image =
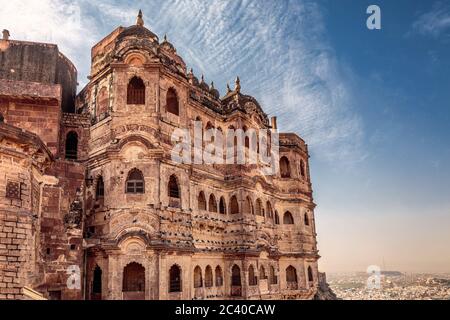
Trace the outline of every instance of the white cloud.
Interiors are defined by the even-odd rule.
[[[415,33],[437,37],[447,32],[450,32],[450,5],[446,5],[442,2],[438,2],[433,5],[431,10],[419,16],[417,20],[413,24],[412,28]]]
[[[193,66],[197,74],[205,73],[206,80],[213,81],[224,92],[226,81],[232,82],[237,75],[241,76],[243,91],[256,97],[268,113],[279,116],[280,129],[298,132],[310,145],[312,153],[320,159],[331,161],[351,162],[364,158],[364,151],[362,147],[363,126],[352,105],[352,86],[348,83],[332,51],[328,46],[320,6],[309,1],[222,1],[182,0],[168,1],[158,0],[137,2],[134,9],[126,1],[82,0],[77,2],[60,0],[28,1],[10,0],[0,12],[0,21],[12,31],[13,37],[31,40],[56,42],[61,50],[74,60],[80,72],[80,82],[84,83],[89,69],[90,59],[90,47],[119,25],[133,24],[140,5],[143,10],[146,26],[161,36],[166,33],[188,65]],[[77,12],[81,12],[81,20],[77,19]]]

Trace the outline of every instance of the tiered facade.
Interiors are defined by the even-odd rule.
[[[0,123],[0,298],[23,298],[23,287],[29,287],[51,299],[313,299],[319,288],[318,256],[307,144],[295,134],[280,133],[280,163],[276,176],[262,175],[259,164],[180,164],[171,157],[174,146],[171,136],[178,127],[194,132],[194,121],[201,122],[205,130],[213,128],[224,133],[229,129],[258,129],[277,130],[276,118],[269,119],[255,99],[242,93],[240,81],[221,98],[217,89],[196,78],[166,38],[160,42],[157,36],[145,27],[141,13],[135,25],[127,28],[119,27],[92,48],[92,67],[88,85],[75,97],[76,70],[55,46],[1,39],[0,113],[4,119]],[[47,64],[48,77],[27,78],[25,70],[36,70],[36,59]],[[29,57],[20,61],[14,61],[17,50]],[[29,58],[33,66],[24,67]]]

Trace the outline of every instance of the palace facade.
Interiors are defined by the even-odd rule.
[[[165,36],[162,41],[145,26],[141,12],[135,25],[127,28],[119,27],[92,48],[92,64],[88,85],[76,95],[77,72],[74,66],[58,49],[57,45],[11,40],[5,29],[0,47],[0,299],[27,299],[26,290],[32,290],[48,299],[308,299],[322,297],[326,288],[324,274],[319,273],[313,196],[310,177],[308,148],[303,139],[292,133],[279,133],[279,169],[276,175],[263,175],[259,164],[184,164],[173,161],[171,155],[174,145],[171,137],[175,129],[194,130],[193,121],[202,121],[204,128],[226,132],[230,129],[261,129],[278,131],[276,118],[269,119],[255,98],[243,93],[239,79],[222,97],[217,89],[194,75]],[[247,136],[241,144],[250,149]]]

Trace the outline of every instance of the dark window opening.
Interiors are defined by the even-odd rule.
[[[169,192],[169,197],[171,198],[180,199],[180,192],[177,178],[173,175],[172,175],[169,180],[168,190]]]
[[[178,116],[179,114],[179,105],[178,98],[176,92],[173,88],[170,88],[167,93],[167,112]]]
[[[205,287],[209,288],[212,287],[213,287],[213,277],[212,268],[209,266],[208,265],[205,271]]]
[[[284,223],[286,225],[292,225],[294,224],[294,220],[292,215],[289,211],[284,214],[283,224]]]
[[[123,275],[123,292],[145,292],[145,268],[141,265],[137,263],[131,263],[124,268]]]
[[[99,177],[98,181],[97,182],[96,193],[96,197],[97,199],[105,197],[104,196],[104,182],[102,177]]]
[[[198,209],[201,210],[205,210],[206,212],[206,200],[205,196],[203,192],[200,192],[198,199]]]
[[[225,199],[222,197],[221,197],[219,206],[219,210],[220,214],[226,214],[226,206]]]
[[[252,286],[256,286],[257,284],[257,278],[255,274],[254,267],[251,265],[249,268],[249,276],[248,274],[249,280],[249,285]]]
[[[284,178],[290,178],[291,176],[290,168],[290,164],[288,158],[286,157],[282,157],[280,161],[280,167],[281,177]]]
[[[209,202],[209,212],[216,213],[217,213],[218,209],[217,208],[217,203],[216,199],[214,195],[210,195]]]
[[[169,288],[169,292],[172,293],[177,292],[181,292],[181,270],[177,265],[173,265],[170,270],[169,273],[169,284],[170,284]]]
[[[78,158],[78,136],[76,132],[69,132],[66,137],[66,139],[65,158],[68,160],[77,160]]]
[[[238,214],[239,212],[239,205],[236,196],[233,196],[230,201],[230,214]]]
[[[94,268],[92,287],[92,294],[95,295],[101,295],[102,293],[102,272],[101,268],[97,265],[95,269]],[[95,298],[100,298],[98,297],[92,297]],[[102,298],[100,297],[101,298],[97,300],[99,300]]]
[[[130,81],[128,85],[127,94],[127,104],[142,105],[146,104],[145,103],[145,85],[143,81],[143,80],[138,77],[133,77]]]
[[[241,286],[241,275],[240,268],[236,265],[234,265],[232,269],[232,286]]]

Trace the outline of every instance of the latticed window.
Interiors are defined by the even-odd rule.
[[[233,196],[230,201],[230,213],[233,214],[238,214],[239,212],[239,206],[238,201],[236,197],[237,196]]]
[[[240,268],[236,265],[234,265],[232,269],[232,286],[241,286],[241,275]]]
[[[249,280],[249,285],[252,286],[256,286],[257,284],[257,279],[255,273],[254,267],[251,265],[249,268],[248,274]]]
[[[286,281],[289,283],[297,283],[297,274],[296,270],[293,266],[289,266],[286,270]]]
[[[203,287],[202,274],[201,268],[198,265],[194,270],[194,288],[199,288]]]
[[[141,172],[142,171],[136,170],[138,169],[133,169],[129,174],[127,181],[126,192],[132,194],[143,194],[145,189],[143,188],[145,187],[144,178]]]
[[[217,211],[217,203],[216,199],[214,195],[210,195],[209,202],[209,212],[216,213],[217,213],[218,209]]]
[[[270,284],[277,284],[278,280],[275,272],[275,269],[272,265],[270,268]]]
[[[8,181],[7,185],[6,186],[6,198],[20,200],[21,198],[21,184],[18,182]]]
[[[210,288],[208,287],[213,287],[213,275],[212,268],[209,266],[208,265],[205,271],[205,287]]]
[[[145,85],[143,81],[143,80],[138,77],[133,77],[130,81],[128,85],[127,94],[127,104],[144,105],[145,103]]]
[[[205,196],[203,192],[200,192],[198,199],[198,209],[201,210],[206,210],[206,200]]]
[[[216,287],[220,287],[223,286],[223,279],[222,270],[220,266],[217,266],[215,270],[215,281]]]

